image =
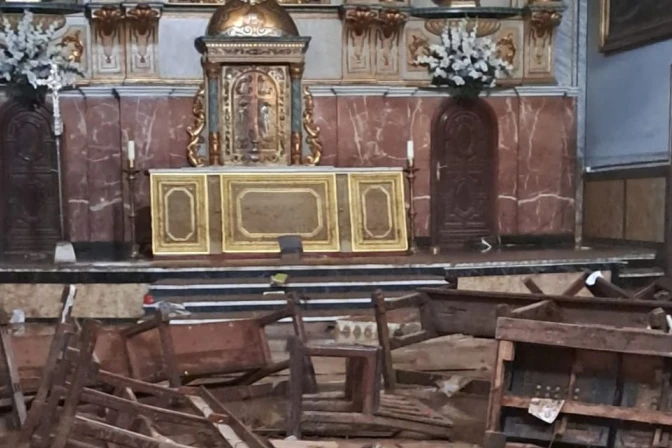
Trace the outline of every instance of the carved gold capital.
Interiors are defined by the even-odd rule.
[[[496,49],[498,57],[510,64],[513,65],[515,60],[515,57],[517,53],[517,49],[515,45],[515,39],[513,33],[508,33],[507,35],[500,38],[497,42]]]
[[[119,27],[122,22],[124,17],[123,12],[118,6],[109,6],[105,5],[91,11],[91,19],[96,26],[96,30],[101,38],[108,38],[115,35],[118,31]]]
[[[73,34],[69,34],[64,36],[61,41],[60,45],[63,47],[67,47],[70,49],[70,53],[67,58],[69,62],[81,63],[84,52],[84,45],[81,39],[81,31],[79,30]]]
[[[407,21],[408,19],[408,15],[396,9],[389,9],[381,9],[376,20],[378,25],[379,34],[382,39],[399,38],[401,30]]]
[[[535,36],[540,39],[545,38],[551,35],[556,27],[559,25],[562,19],[562,15],[559,11],[547,10],[536,10],[531,13],[530,22],[531,29]]]
[[[218,78],[221,71],[221,65],[218,63],[213,62],[205,60],[203,63],[203,67],[205,71],[207,77],[210,79]]]
[[[356,36],[360,36],[369,31],[372,26],[376,23],[377,17],[376,12],[366,7],[357,7],[357,8],[345,10],[343,17],[344,21],[349,28],[350,32]]]
[[[298,64],[290,64],[290,68],[289,72],[292,79],[299,79],[302,77],[304,70],[304,65],[305,64],[302,63]]]
[[[215,166],[220,165],[220,132],[209,132],[208,137],[208,141],[209,159],[210,165]]]
[[[154,31],[154,26],[161,16],[161,10],[148,4],[140,4],[127,8],[125,14],[131,28],[131,30],[140,36],[148,35]]]
[[[199,89],[194,97],[192,109],[192,124],[188,126],[186,130],[189,136],[189,142],[187,146],[187,157],[190,164],[195,167],[205,166],[205,159],[201,156],[198,155],[198,149],[203,140],[201,136],[206,124],[205,107],[205,83],[203,82],[199,87]]]
[[[304,98],[303,127],[306,134],[306,141],[311,153],[306,159],[305,164],[310,165],[316,165],[320,162],[322,154],[322,144],[320,140],[320,128],[314,122],[314,100],[312,95],[306,86],[303,90]]]

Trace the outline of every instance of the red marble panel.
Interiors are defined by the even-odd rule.
[[[339,138],[337,99],[336,97],[314,97],[314,119],[315,123],[320,129],[320,136],[323,147],[322,158],[320,164],[326,166],[338,166]]]
[[[553,234],[573,232],[574,226],[575,151],[576,143],[575,104],[573,98],[553,97],[527,97],[522,99],[520,119],[520,147],[518,159],[518,234]]]
[[[409,98],[407,105],[407,115],[409,119],[411,131],[411,138],[414,142],[415,166],[418,169],[414,186],[414,203],[416,214],[415,224],[416,228],[416,236],[426,237],[430,235],[430,211],[431,207],[430,182],[430,167],[432,123],[439,108],[444,99],[435,97]]]
[[[193,103],[193,98],[189,97],[171,97],[168,102],[169,110],[169,124],[168,128],[169,142],[168,146],[170,167],[175,168],[187,167],[189,164],[186,153],[189,140],[189,136],[187,132],[187,127],[193,124],[193,115],[192,111]]]
[[[89,215],[89,241],[96,242],[122,241],[123,236],[122,178],[120,161],[121,157],[121,138],[118,103],[116,99],[110,98],[91,97],[86,99],[86,115],[88,175]]]
[[[90,234],[89,227],[89,198],[88,151],[86,109],[86,100],[82,97],[67,96],[60,99],[60,104],[64,125],[64,131],[62,139],[62,174],[65,203],[65,217],[66,237],[73,242],[82,242],[89,241]]]
[[[406,142],[410,136],[408,108],[409,98],[389,98],[377,96],[361,96],[357,97],[337,97],[338,149],[338,165],[345,167],[381,167],[404,166],[406,158]]]
[[[497,212],[498,230],[500,235],[516,234],[518,227],[518,179],[517,175],[518,151],[519,99],[514,97],[492,97],[487,100],[493,108],[498,119],[497,184]]]

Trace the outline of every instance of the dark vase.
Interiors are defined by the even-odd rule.
[[[9,93],[15,100],[35,108],[39,108],[44,106],[46,102],[46,98],[48,90],[46,86],[41,86],[36,88],[29,84],[20,83],[18,84],[13,84],[9,85]]]

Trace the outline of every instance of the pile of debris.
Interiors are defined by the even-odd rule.
[[[308,340],[298,298],[290,292],[283,308],[260,317],[225,321],[203,321],[199,315],[179,316],[187,324],[175,325],[169,310],[160,306],[155,314],[132,326],[104,326],[95,320],[74,320],[70,314],[76,291],[68,286],[63,293],[63,314],[52,333],[11,334],[8,315],[0,315],[0,341],[4,405],[11,405],[14,428],[5,438],[6,445],[36,448],[93,447],[192,447],[269,448],[268,431],[253,428],[229,408],[232,401],[276,397],[284,400],[287,411],[282,436],[299,439],[304,435],[345,437],[418,435],[427,439],[451,439],[454,422],[407,392],[409,388],[435,386],[447,378],[438,373],[394,369],[392,355],[394,349],[456,333],[497,340],[497,352],[490,389],[485,442],[488,448],[502,448],[513,442],[547,446],[553,442],[608,447],[651,445],[658,447],[670,446],[669,429],[672,425],[672,398],[669,392],[672,375],[671,282],[665,278],[636,293],[625,292],[596,274],[586,273],[559,295],[547,295],[530,279],[525,282],[531,294],[492,293],[446,289],[424,289],[396,300],[386,300],[379,290],[372,295],[379,345],[318,344]],[[346,364],[344,387],[339,391],[318,383],[313,362],[314,357],[341,358]],[[287,340],[289,360],[274,362],[264,328],[283,319],[291,319],[293,333]],[[409,334],[389,334],[388,316],[391,311],[409,307],[419,309],[420,329]],[[270,376],[289,370],[289,381],[272,382]],[[591,298],[575,296],[585,286],[594,294]]]

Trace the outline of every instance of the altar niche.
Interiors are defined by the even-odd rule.
[[[213,14],[205,35],[197,40],[197,48],[202,55],[204,74],[203,104],[205,109],[201,115],[207,124],[191,127],[207,134],[205,147],[199,148],[193,143],[189,148],[189,160],[193,166],[242,165],[287,165],[316,164],[319,160],[309,142],[303,142],[303,128],[310,134],[312,123],[306,123],[302,105],[303,98],[302,81],[305,54],[311,37],[301,37],[290,15],[274,0],[229,0]]]
[[[479,238],[495,235],[496,197],[496,157],[498,141],[498,127],[496,115],[489,104],[483,99],[460,99],[447,100],[441,108],[433,124],[431,149],[431,237],[433,247],[454,247]]]

